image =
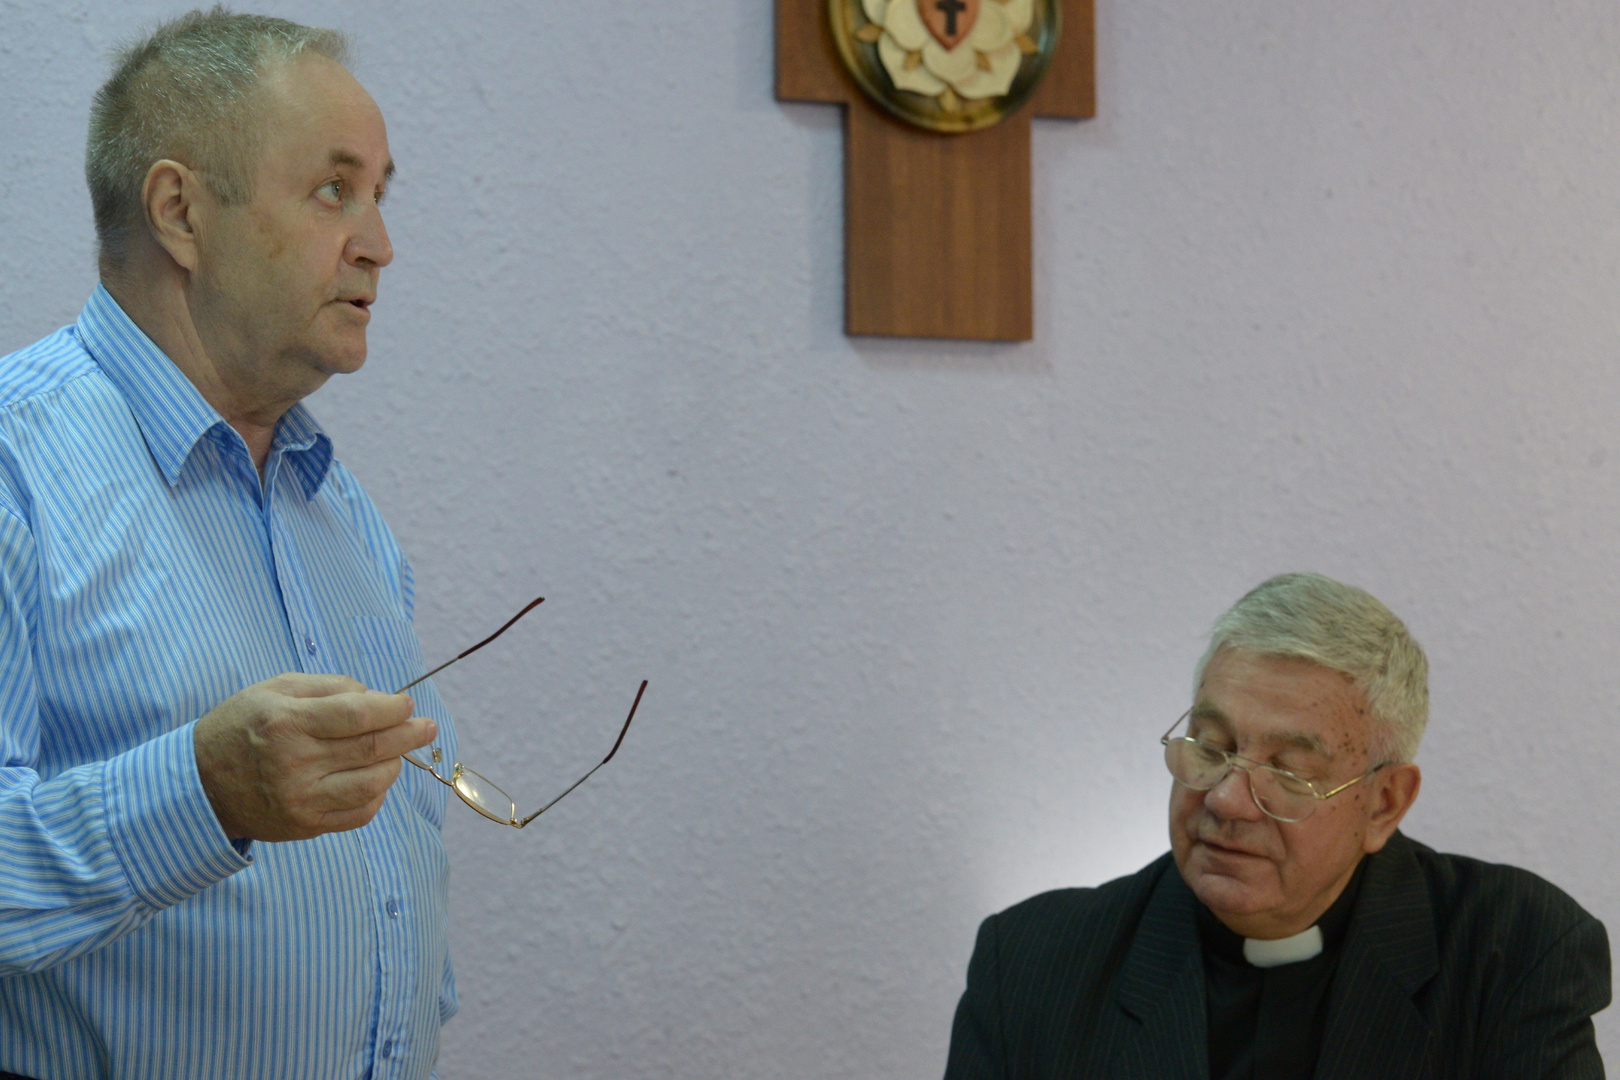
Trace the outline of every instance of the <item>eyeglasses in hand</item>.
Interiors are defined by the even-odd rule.
[[[432,747],[431,764],[420,761],[411,752],[403,755],[405,761],[428,772],[451,789],[469,806],[491,820],[521,829],[541,815],[582,784],[598,769],[612,759],[623,741],[648,683],[643,680],[617,738],[607,756],[555,798],[527,817],[518,819],[515,801],[494,783],[458,762],[451,764],[449,777],[440,772],[444,759],[440,748]],[[396,691],[401,694],[493,641],[545,599],[541,597],[533,600],[491,635]]]

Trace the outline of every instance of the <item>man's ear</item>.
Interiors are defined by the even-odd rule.
[[[1381,770],[1372,780],[1373,788],[1370,794],[1369,826],[1364,841],[1364,851],[1369,854],[1380,851],[1415,801],[1421,785],[1421,771],[1414,763],[1394,763]]]
[[[142,204],[150,234],[178,265],[190,272],[196,272],[199,262],[197,219],[200,199],[203,195],[201,178],[196,172],[181,163],[163,158],[153,164],[146,175],[142,189]]]

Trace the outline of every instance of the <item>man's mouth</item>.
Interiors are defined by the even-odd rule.
[[[1200,843],[1221,853],[1254,858],[1264,858],[1265,856],[1258,852],[1205,836],[1199,836],[1195,839]]]

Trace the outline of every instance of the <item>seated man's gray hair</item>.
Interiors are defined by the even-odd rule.
[[[260,140],[255,115],[259,102],[257,92],[267,68],[310,52],[347,65],[348,40],[338,31],[305,27],[279,18],[232,13],[217,5],[209,11],[196,10],[159,26],[152,34],[118,51],[114,73],[96,94],[91,114],[86,159],[86,178],[91,194],[103,273],[122,265],[132,231],[144,227],[141,190],[152,163],[167,158],[200,172],[211,193],[229,206],[249,201]]]
[[[1348,675],[1367,700],[1373,727],[1370,755],[1374,763],[1414,760],[1428,717],[1427,659],[1400,619],[1369,593],[1318,574],[1294,573],[1271,578],[1248,593],[1214,623],[1209,646],[1195,672],[1195,693],[1209,660],[1222,649],[1307,660]]]

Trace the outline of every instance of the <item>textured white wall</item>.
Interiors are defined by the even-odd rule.
[[[600,755],[639,678],[653,683],[622,757],[540,823],[519,834],[453,808],[448,824],[463,1013],[444,1033],[446,1077],[896,1078],[938,1075],[976,922],[1035,890],[1115,877],[1162,851],[1167,788],[1154,739],[1184,706],[1201,633],[1224,605],[1273,571],[1315,568],[1367,587],[1403,616],[1431,652],[1434,708],[1412,834],[1440,847],[1532,867],[1620,930],[1617,807],[1620,610],[1617,270],[1620,266],[1620,8],[1608,0],[1500,0],[1439,4],[1102,2],[1099,15],[1100,117],[1084,124],[1036,123],[1037,341],[1017,347],[845,339],[841,327],[841,134],[835,109],[772,101],[769,3],[264,2],[264,10],[353,30],[402,170],[387,210],[398,261],[384,274],[367,369],[312,402],[415,559],[428,652],[450,654],[540,591],[551,599],[528,623],[447,680],[468,759],[536,802]],[[0,0],[0,353],[70,321],[93,283],[88,200],[79,177],[85,115],[108,46],[174,6]],[[1620,1023],[1604,1015],[1599,1037],[1620,1059]]]

